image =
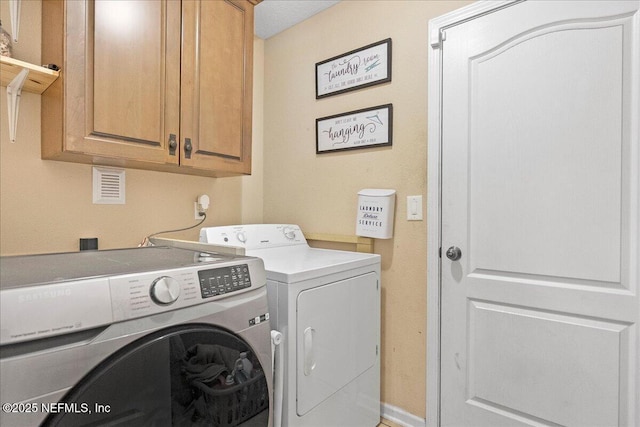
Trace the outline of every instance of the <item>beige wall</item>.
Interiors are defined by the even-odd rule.
[[[193,202],[199,194],[208,194],[212,202],[205,225],[231,224],[242,222],[260,222],[262,218],[262,69],[264,41],[255,39],[256,70],[255,85],[253,176],[249,177],[222,178],[218,179],[127,169],[126,174],[126,205],[93,205],[92,200],[92,169],[89,165],[40,160],[40,96],[23,92],[21,102],[16,144],[10,144],[6,106],[6,89],[2,87],[0,101],[0,251],[1,255],[69,251],[77,250],[79,237],[98,237],[100,249],[136,246],[146,235],[158,231],[195,225]],[[14,46],[14,57],[39,64],[41,52],[41,1],[22,1],[19,43]],[[0,18],[5,28],[11,33],[8,2],[1,1]],[[166,237],[198,239],[198,228],[190,231],[172,234]]]
[[[448,1],[354,1],[346,0],[304,22],[267,40],[265,46],[264,160],[265,164],[264,218],[266,222],[296,222],[307,232],[355,234],[357,192],[364,188],[391,188],[397,190],[395,231],[393,240],[376,240],[374,250],[382,255],[382,299],[382,400],[418,416],[425,417],[426,221],[406,222],[406,198],[409,194],[426,196],[427,117],[427,78],[428,20],[469,3]],[[319,100],[315,99],[315,63],[388,37],[392,37],[392,83],[381,85]],[[319,155],[315,154],[315,119],[321,117],[392,102],[394,110],[393,146]]]
[[[255,40],[253,176],[215,179],[127,169],[126,174],[126,205],[93,205],[91,194],[91,166],[40,160],[40,95],[22,93],[17,143],[9,143],[6,112],[6,89],[2,88],[0,100],[0,249],[1,255],[77,250],[79,237],[99,237],[101,249],[135,246],[147,233],[193,225],[193,202],[198,194],[209,194],[213,202],[205,225],[259,222],[294,222],[309,232],[348,234],[355,233],[356,192],[363,188],[392,188],[397,190],[397,207],[394,239],[376,241],[376,250],[383,258],[383,285],[382,400],[424,418],[425,412],[426,222],[406,222],[406,195],[426,195],[427,75],[427,20],[462,6],[470,2],[347,0],[266,41]],[[391,83],[337,96],[315,100],[314,63],[388,37],[393,39],[393,79]],[[315,118],[385,103],[394,103],[394,146],[322,155],[315,155]],[[23,1],[20,39],[13,56],[35,63],[40,62],[41,1]],[[7,1],[0,1],[0,19],[11,32]],[[171,236],[196,240],[197,229]]]

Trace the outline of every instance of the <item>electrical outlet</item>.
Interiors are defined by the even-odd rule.
[[[202,219],[204,215],[201,215],[199,209],[198,202],[194,202],[194,219],[198,220]]]

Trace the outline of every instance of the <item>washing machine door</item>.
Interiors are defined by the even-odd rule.
[[[268,426],[269,397],[265,375],[271,367],[262,367],[249,344],[238,336],[210,325],[196,324],[168,328],[155,332],[129,344],[103,361],[70,390],[61,401],[51,406],[43,426],[241,426]]]

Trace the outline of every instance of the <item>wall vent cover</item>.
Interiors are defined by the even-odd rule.
[[[125,170],[116,168],[98,167],[93,166],[93,204],[125,204]]]

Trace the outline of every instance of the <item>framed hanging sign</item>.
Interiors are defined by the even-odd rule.
[[[323,61],[316,64],[316,99],[322,98],[391,81],[391,39],[389,38]]]
[[[316,119],[316,154],[334,151],[367,148],[373,146],[392,146],[392,132],[393,110],[392,104],[388,104]]]

